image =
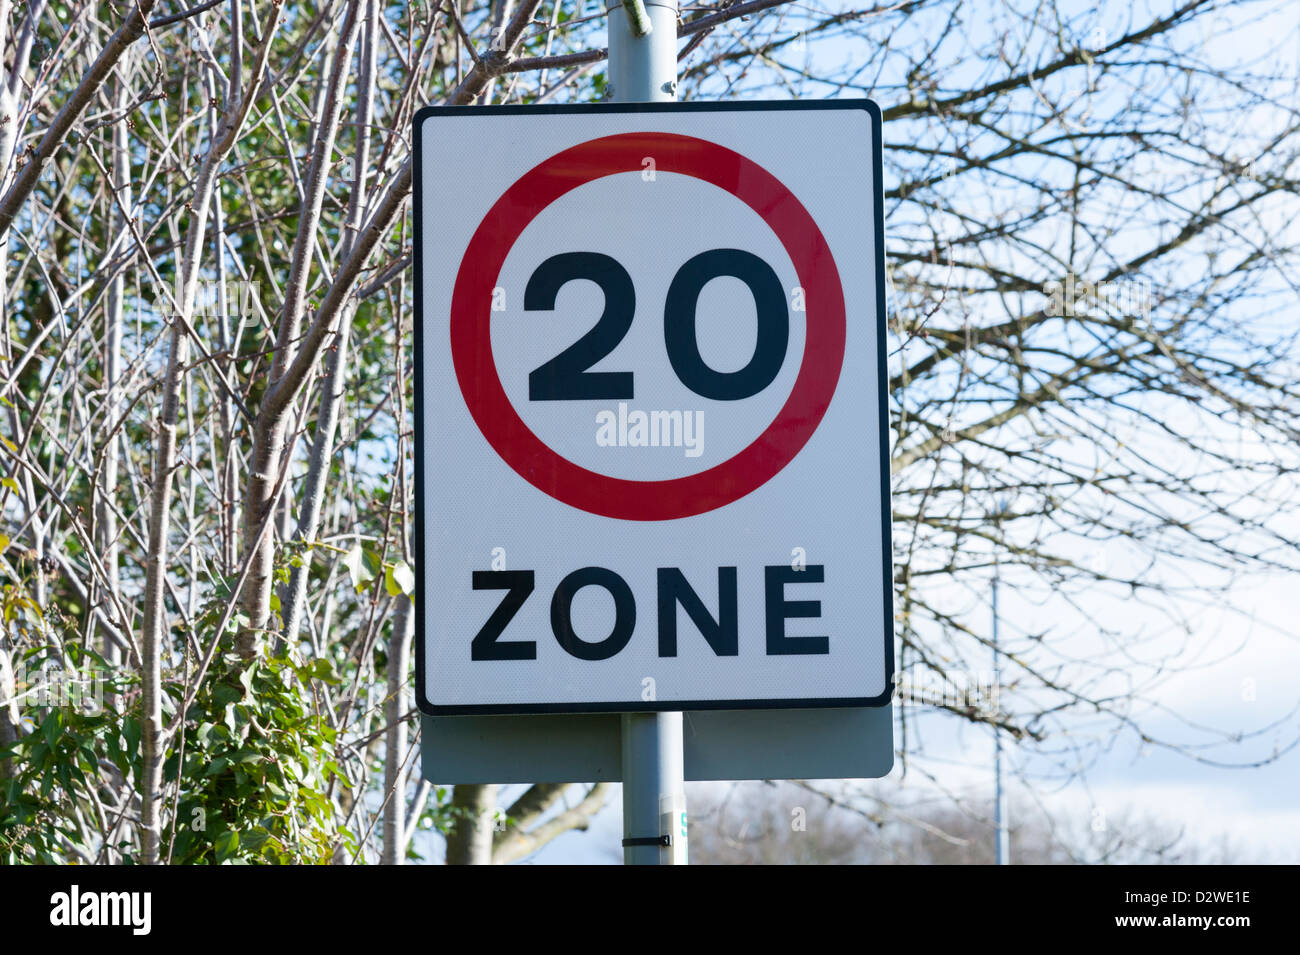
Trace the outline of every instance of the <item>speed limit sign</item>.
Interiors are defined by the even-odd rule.
[[[882,705],[888,702],[893,667],[879,110],[867,100],[819,103],[667,104],[425,109],[415,119],[416,409],[419,566],[417,680],[421,709],[433,715]]]

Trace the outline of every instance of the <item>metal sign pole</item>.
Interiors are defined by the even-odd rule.
[[[995,865],[1010,865],[1009,839],[1006,798],[1003,782],[1003,759],[1001,735],[998,726],[994,724],[995,760]],[[999,569],[995,559],[992,587],[992,616],[993,687],[995,693],[1000,693],[999,608],[998,603]]]
[[[621,715],[621,749],[625,864],[686,864],[686,809],[685,805],[682,713],[630,713]],[[677,0],[617,0],[608,9],[610,99],[619,102],[664,102],[676,99]]]

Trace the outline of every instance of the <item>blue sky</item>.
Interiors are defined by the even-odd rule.
[[[1113,818],[1148,814],[1186,830],[1185,843],[1208,848],[1228,839],[1234,861],[1300,861],[1300,751],[1288,748],[1300,732],[1295,710],[1300,698],[1300,633],[1295,622],[1296,577],[1259,572],[1238,576],[1229,592],[1231,607],[1210,590],[1218,575],[1173,560],[1166,572],[1183,575],[1186,592],[1169,608],[1185,619],[1183,630],[1170,627],[1167,613],[1121,595],[1088,595],[1087,612],[1010,582],[1003,592],[1004,635],[1013,643],[1029,634],[1052,632],[1062,652],[1076,652],[1082,668],[1097,649],[1097,634],[1103,627],[1150,636],[1141,646],[1150,657],[1133,660],[1128,674],[1141,681],[1143,701],[1133,711],[1151,737],[1195,747],[1192,755],[1142,743],[1135,734],[1079,714],[1063,719],[1050,746],[1016,752],[1013,795],[1041,803],[1059,819],[1091,820],[1099,810]],[[991,792],[992,739],[987,729],[932,717],[913,708],[914,730],[924,733],[924,746],[902,786],[899,767],[882,783],[903,803],[932,796],[937,787],[978,798]],[[1206,18],[1201,36],[1182,39],[1203,42],[1207,64],[1278,63],[1294,77],[1300,54],[1300,6],[1259,3],[1259,18],[1232,11]],[[617,791],[587,833],[567,833],[532,858],[536,863],[618,863],[621,812]],[[1104,5],[1098,14],[1090,4],[1062,4],[1073,30],[1087,36],[1096,28],[1107,35],[1168,10],[1169,4]],[[817,72],[831,73],[855,56],[850,44],[809,44],[809,62]],[[984,614],[988,590],[954,588],[947,596],[973,620]],[[1225,146],[1253,132],[1243,117],[1223,114],[1218,135]],[[1093,558],[1119,568],[1137,559],[1130,547],[1104,544]],[[1280,229],[1296,234],[1293,196],[1274,209]],[[1154,662],[1166,653],[1181,661],[1176,671],[1163,672]],[[1086,766],[1070,765],[1069,750],[1076,741],[1086,753]],[[1006,698],[1013,714],[1018,706],[1014,689]],[[780,97],[774,85],[762,94]],[[839,789],[852,799],[853,788]]]

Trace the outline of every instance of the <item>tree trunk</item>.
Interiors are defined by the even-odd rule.
[[[162,766],[165,742],[161,708],[161,668],[168,630],[164,600],[170,503],[176,458],[176,426],[180,403],[180,387],[190,345],[189,333],[196,296],[208,214],[221,161],[231,149],[261,81],[265,52],[282,10],[276,5],[269,15],[261,49],[242,105],[231,94],[219,121],[211,123],[210,143],[196,178],[179,279],[179,291],[171,306],[174,311],[169,338],[169,352],[157,429],[157,445],[150,512],[141,650],[142,672],[142,770],[140,783],[142,863],[154,865],[159,861]],[[240,76],[232,76],[229,88],[232,93],[239,89]],[[216,91],[210,79],[208,86],[209,102],[216,102]]]
[[[315,436],[311,450],[309,468],[302,485],[302,502],[296,530],[296,539],[305,543],[314,540],[317,534],[349,366],[349,342],[354,306],[350,301],[343,306],[321,396]],[[359,59],[357,128],[352,187],[349,197],[342,246],[343,255],[352,253],[362,221],[370,155],[368,131],[374,115],[374,92],[376,84],[376,50],[379,32],[376,0],[367,0]],[[295,640],[301,621],[312,556],[309,551],[298,566],[291,569],[289,582],[281,596],[285,640]]]
[[[254,426],[254,443],[245,498],[244,542],[251,569],[241,595],[241,608],[249,621],[238,637],[237,649],[242,658],[252,659],[269,625],[275,543],[273,535],[258,533],[273,504],[278,479],[283,466],[292,397],[303,383],[287,375],[299,348],[309,348],[306,342],[299,344],[311,264],[339,123],[340,112],[348,77],[348,65],[359,25],[358,0],[350,0],[332,65],[301,209],[283,310],[274,342],[270,388]]]
[[[115,595],[121,595],[118,549],[118,527],[116,498],[119,475],[119,456],[120,440],[115,428],[122,406],[120,388],[122,356],[122,334],[125,305],[125,274],[119,270],[110,283],[104,334],[104,376],[107,434],[100,477],[96,516],[97,541],[106,577],[103,586]],[[112,188],[117,190],[117,201],[112,203],[114,228],[118,233],[127,229],[126,212],[132,204],[130,155],[126,123],[113,124]],[[129,50],[123,57],[114,93],[114,109],[123,111],[130,99],[129,82],[132,55]],[[105,635],[102,643],[104,659],[111,665],[120,664],[122,651],[118,642]],[[123,626],[130,626],[130,621],[122,621]]]
[[[389,865],[403,865],[406,846],[406,807],[408,731],[405,719],[410,645],[414,629],[413,603],[408,596],[400,596],[397,601],[389,647],[387,669],[387,694],[385,704],[385,721],[387,725],[384,791],[388,797],[384,815],[383,863]]]
[[[20,739],[20,713],[16,697],[16,683],[10,655],[4,645],[0,644],[0,749]],[[9,760],[0,756],[0,783],[10,776]]]
[[[484,784],[464,784],[455,786],[452,799],[453,820],[446,837],[446,865],[488,865],[492,864],[495,810],[496,806],[496,786]]]

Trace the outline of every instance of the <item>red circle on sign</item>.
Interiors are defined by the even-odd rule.
[[[523,175],[497,200],[477,228],[462,259],[452,295],[450,329],[452,355],[459,386],[477,426],[502,459],[525,480],[548,495],[578,509],[612,518],[646,521],[680,519],[722,507],[752,492],[780,472],[807,443],[823,418],[836,388],[845,351],[846,315],[840,279],[828,245],[809,213],[792,193],[767,170],[732,150],[705,140],[677,134],[646,132],[621,134],[591,140],[555,154]],[[708,470],[669,480],[639,481],[613,477],[586,469],[559,455],[527,428],[504,391],[492,351],[490,331],[493,291],[507,255],[527,225],[546,207],[576,187],[609,175],[641,170],[646,156],[654,156],[656,170],[691,176],[723,189],[747,204],[773,230],[791,259],[804,292],[806,323],[804,352],[798,375],[786,402],[765,431],[743,450]]]

